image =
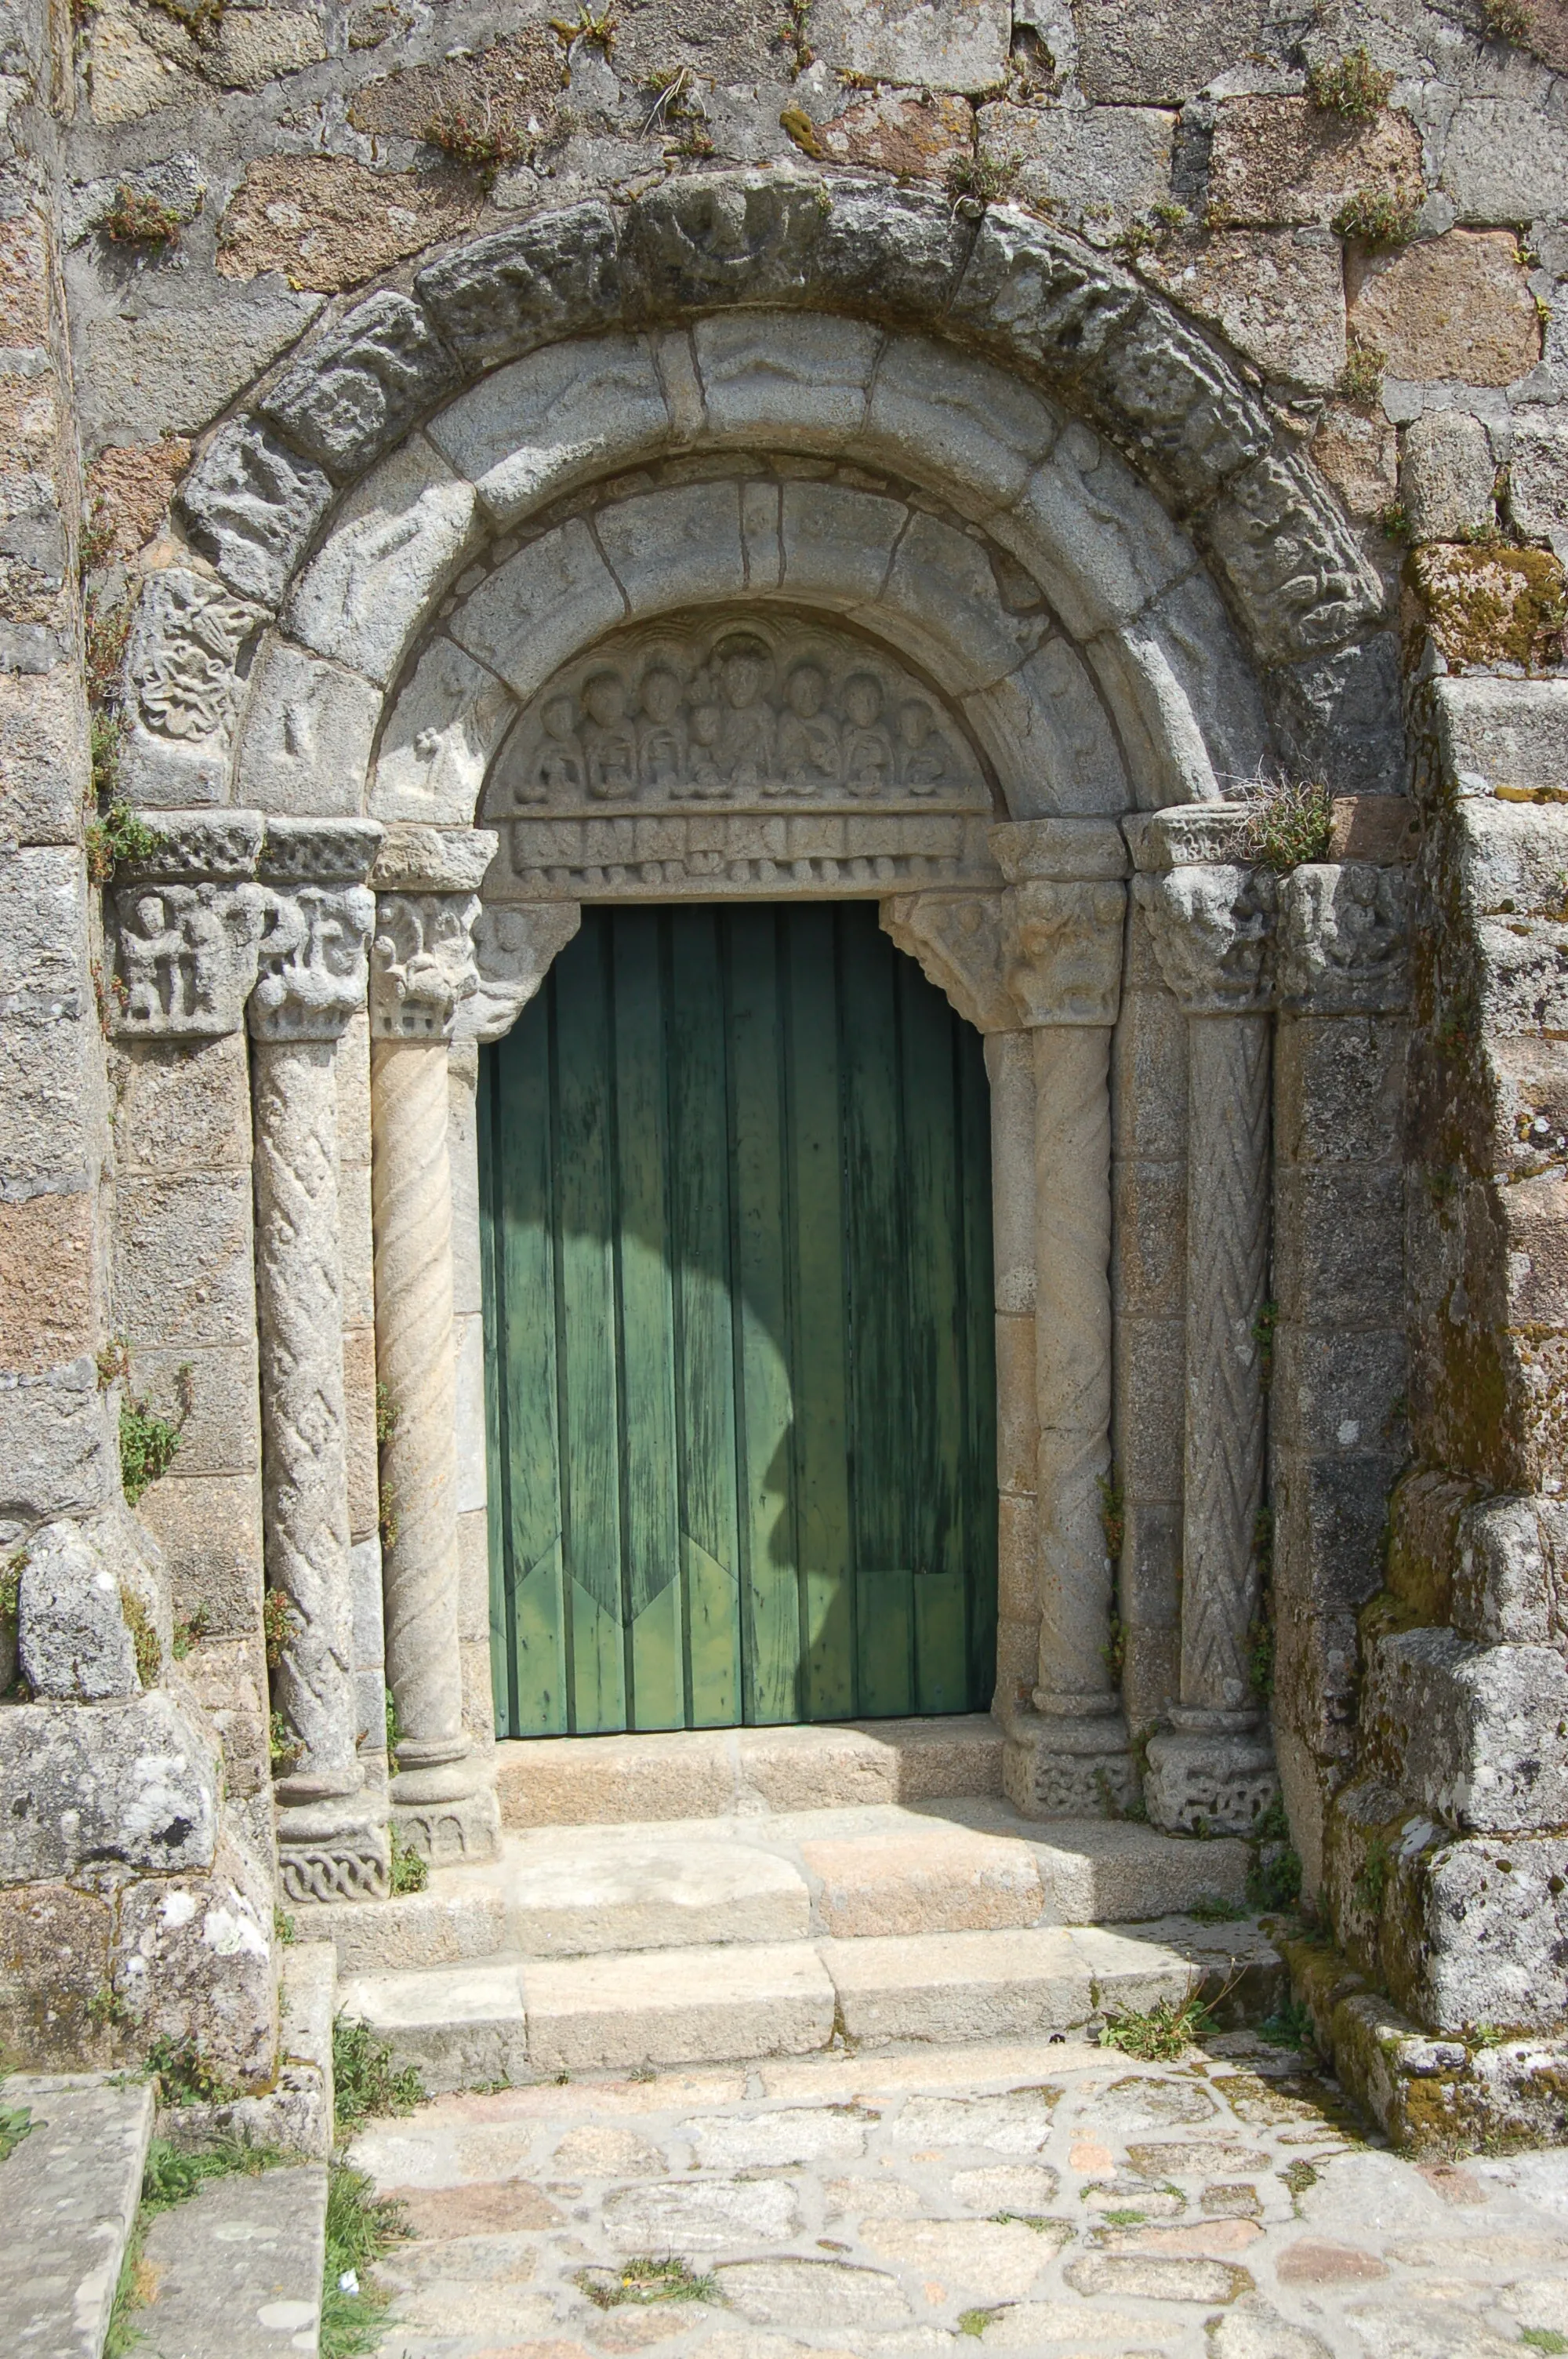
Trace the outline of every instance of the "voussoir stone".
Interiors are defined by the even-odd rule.
[[[257,406],[295,448],[341,483],[360,471],[385,450],[457,380],[457,369],[418,305],[401,294],[384,289],[353,308],[329,335],[301,356]]]
[[[180,489],[178,499],[194,541],[233,590],[276,607],[333,494],[327,475],[287,449],[262,425],[239,419],[221,429]]]
[[[484,370],[555,340],[612,323],[621,292],[615,225],[606,204],[594,201],[538,216],[464,246],[417,274],[415,289],[449,347],[467,369]]]
[[[752,173],[671,182],[641,197],[629,212],[622,244],[628,314],[656,318],[728,301],[799,303],[813,288],[815,255],[827,212],[822,183],[814,180]]]

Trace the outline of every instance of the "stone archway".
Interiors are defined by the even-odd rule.
[[[386,1658],[403,1725],[391,1801],[407,1836],[438,1858],[483,1851],[495,1824],[466,1708],[453,1370],[449,1044],[504,1029],[572,929],[581,897],[714,889],[713,846],[688,813],[535,816],[480,802],[504,734],[554,673],[615,631],[698,606],[798,611],[899,654],[961,715],[1001,808],[855,815],[856,837],[768,812],[726,812],[723,889],[879,893],[888,928],[987,1035],[995,1109],[1005,1429],[1014,1439],[1009,1521],[1038,1600],[1032,1701],[1011,1712],[1010,1787],[1033,1810],[1115,1807],[1132,1774],[1107,1658],[1111,1574],[1102,1517],[1112,1362],[1108,1069],[1130,865],[1156,951],[1213,1066],[1253,1104],[1268,1071],[1260,963],[1266,915],[1217,799],[1286,738],[1332,740],[1388,677],[1384,643],[1364,637],[1381,600],[1322,488],[1220,356],[1124,276],[1039,223],[992,210],[975,222],[925,198],[755,175],[671,184],[615,218],[600,203],[538,217],[431,265],[409,296],[373,294],[211,441],[182,495],[190,535],[217,574],[176,570],[151,583],[134,657],[130,785],[166,811],[232,794],[222,819],[168,819],[157,926],[183,958],[224,962],[224,1029],[250,1000],[252,1031],[341,1038],[372,930],[359,879],[376,891],[371,984],[378,1367],[396,1413],[383,1482],[408,1511],[385,1545]],[[1190,1582],[1194,1688],[1160,1792],[1166,1822],[1249,1823],[1272,1779],[1234,1675],[1248,1608],[1262,1413],[1257,1382],[1220,1363],[1260,1288],[1263,1138],[1254,1119],[1188,1173],[1233,1249],[1195,1270],[1187,1333],[1209,1337],[1210,1391],[1188,1392],[1188,1429],[1224,1408],[1245,1444],[1188,1507],[1206,1517],[1214,1579]],[[298,1680],[305,1756],[279,1838],[299,1894],[379,1888],[385,1848],[343,1759],[343,1615],[308,1531],[335,1526],[332,1503],[304,1518],[280,1493],[268,1511],[267,1554],[303,1616],[320,1675]],[[327,1386],[296,1402],[285,1355],[263,1352],[270,1433],[314,1420],[314,1466],[330,1492],[345,1441]],[[279,1084],[276,1137],[322,1132],[305,1078]],[[313,1256],[330,1298],[339,1207],[324,1181],[314,1192]],[[153,957],[132,885],[116,897],[122,970]],[[122,1014],[181,1037],[194,1016]]]

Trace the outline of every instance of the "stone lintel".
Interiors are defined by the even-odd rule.
[[[1120,826],[1135,868],[1141,874],[1158,874],[1192,865],[1242,863],[1247,859],[1246,845],[1253,815],[1249,806],[1241,804],[1203,803],[1173,806],[1152,813],[1128,815]]]
[[[147,815],[146,822],[159,839],[152,850],[141,858],[116,863],[115,884],[224,883],[248,880],[256,875],[266,823],[261,811],[239,809],[167,810]]]
[[[988,831],[991,852],[1008,883],[1018,884],[1032,880],[1098,882],[1122,879],[1129,872],[1128,848],[1119,824],[1115,819],[1073,816],[1000,823]]]
[[[370,874],[370,881],[379,893],[402,892],[470,894],[477,892],[495,854],[500,838],[494,831],[483,829],[440,829],[416,822],[393,822],[386,830]]]

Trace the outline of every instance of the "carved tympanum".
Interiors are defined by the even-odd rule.
[[[904,804],[939,809],[989,809],[989,794],[973,748],[927,690],[877,648],[785,616],[678,619],[618,636],[558,672],[524,712],[502,751],[485,802],[486,817],[629,810],[719,804],[736,808]]]

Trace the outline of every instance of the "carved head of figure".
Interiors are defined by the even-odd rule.
[[[623,684],[616,674],[606,671],[596,674],[586,683],[583,692],[583,703],[591,721],[601,729],[613,727],[623,722],[627,700]]]
[[[763,689],[767,669],[766,657],[761,648],[741,642],[726,649],[721,667],[722,688],[732,708],[742,711],[754,703]]]
[[[802,663],[790,673],[785,689],[786,700],[792,711],[803,719],[814,719],[822,710],[827,696],[827,682],[821,669],[813,663]]]
[[[931,731],[931,714],[928,707],[918,700],[909,700],[900,705],[896,718],[897,732],[902,745],[912,752],[925,748]]]
[[[558,743],[567,743],[572,736],[577,726],[578,710],[575,699],[565,696],[552,698],[544,707],[541,715],[541,722],[546,734]]]
[[[138,896],[135,903],[135,921],[136,930],[149,940],[164,929],[164,901],[158,894],[149,892]]]
[[[690,722],[692,735],[698,745],[710,748],[717,745],[722,726],[722,713],[719,707],[710,702],[696,706],[691,715]]]
[[[682,699],[681,684],[676,675],[665,666],[654,666],[645,674],[641,686],[641,702],[646,717],[665,725],[673,722],[679,711]]]
[[[857,673],[846,681],[842,691],[844,711],[847,718],[856,728],[869,728],[877,724],[882,713],[882,695],[881,686],[873,677],[866,673]]]

